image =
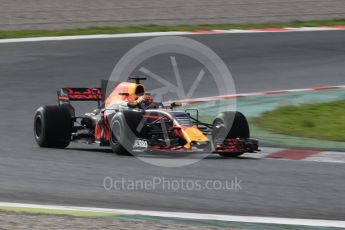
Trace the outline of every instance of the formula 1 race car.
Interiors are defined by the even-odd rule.
[[[248,122],[242,113],[235,111],[225,111],[216,116],[212,124],[201,122],[197,110],[179,110],[180,103],[176,102],[165,105],[159,102],[154,102],[151,96],[146,91],[144,86],[140,81],[146,78],[131,78],[126,82],[120,82],[109,95],[105,95],[107,81],[102,81],[102,88],[63,88],[58,91],[58,105],[44,106],[37,109],[34,119],[34,137],[40,147],[57,148],[65,148],[73,141],[82,141],[88,144],[98,144],[102,146],[110,146],[114,152],[120,155],[133,155],[137,153],[156,152],[162,151],[191,153],[200,152],[216,153],[224,157],[235,157],[247,152],[258,152],[258,141],[251,139]],[[74,107],[69,103],[73,101],[98,101],[98,108],[91,113],[87,113],[82,116],[76,116]],[[192,117],[191,113],[196,114]]]

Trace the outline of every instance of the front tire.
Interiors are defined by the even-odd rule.
[[[223,142],[224,140],[229,138],[233,139],[240,138],[250,138],[250,133],[249,126],[246,118],[243,114],[237,111],[227,111],[219,114],[215,119],[213,123],[212,139],[214,146],[217,143]],[[243,152],[239,152],[237,153],[218,153],[221,157],[228,158],[237,157],[245,153]]]
[[[128,156],[132,155],[131,154],[128,150],[130,147],[130,145],[128,127],[123,113],[119,112],[114,115],[114,116],[111,121],[110,144],[111,147],[113,152],[119,155]]]
[[[53,148],[64,148],[68,146],[70,142],[73,124],[71,113],[67,106],[44,106],[37,109],[34,119],[34,136],[37,143],[40,147]]]

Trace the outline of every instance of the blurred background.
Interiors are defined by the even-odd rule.
[[[344,18],[345,12],[345,7],[344,0],[232,0],[143,0],[139,1],[135,0],[61,0],[57,1],[53,0],[26,0],[24,5],[22,0],[0,0],[0,30],[34,29],[46,29],[79,28],[94,26],[116,26],[139,25],[175,25],[198,24],[214,24],[221,23],[226,24],[249,23],[284,22],[296,20],[316,20]]]

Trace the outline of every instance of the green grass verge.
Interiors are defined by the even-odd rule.
[[[39,208],[26,208],[12,207],[0,206],[0,211],[18,212],[36,214],[42,214],[61,215],[65,215],[79,217],[109,217],[118,216],[115,214],[98,212],[84,211],[78,211],[62,210],[58,210]]]
[[[303,137],[341,142],[345,142],[345,100],[318,104],[308,104],[296,106],[286,106],[278,108],[274,111],[266,112],[260,117],[252,119],[252,122],[256,125],[264,129],[274,133],[283,134],[291,136]]]
[[[41,215],[59,215],[76,217],[87,218],[104,218],[108,220],[118,221],[122,221],[131,222],[136,221],[152,223],[152,224],[157,223],[162,224],[167,226],[176,224],[181,225],[188,225],[198,227],[198,226],[207,227],[207,226],[211,228],[215,227],[222,228],[240,229],[257,230],[325,230],[338,229],[336,228],[310,227],[306,226],[290,225],[272,224],[256,223],[234,222],[211,220],[184,219],[180,218],[173,218],[153,216],[135,215],[117,215],[113,214],[82,211],[51,210],[47,209],[33,208],[16,208],[10,207],[0,206],[0,211],[8,212],[13,213],[28,214]],[[40,218],[37,218],[37,221],[40,221]]]
[[[11,38],[18,38],[50,36],[58,36],[81,35],[108,34],[134,33],[143,32],[155,32],[178,31],[208,30],[215,29],[221,29],[225,30],[232,29],[245,29],[262,28],[285,27],[303,27],[328,26],[345,25],[345,19],[336,19],[334,20],[304,21],[294,21],[286,23],[277,23],[255,24],[216,24],[194,25],[165,26],[155,25],[132,26],[124,27],[96,27],[73,29],[51,30],[30,30],[8,31],[0,31],[0,39]]]

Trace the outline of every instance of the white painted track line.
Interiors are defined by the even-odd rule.
[[[110,34],[88,35],[80,35],[70,36],[38,37],[26,38],[4,39],[0,39],[0,44],[3,43],[12,43],[29,42],[33,42],[52,41],[56,41],[75,40],[96,39],[120,38],[140,37],[159,36],[176,35],[174,36],[183,35],[187,35],[191,33],[189,32],[151,32],[149,33],[139,33],[117,34]]]
[[[93,39],[121,38],[142,37],[176,35],[174,36],[182,35],[205,34],[222,34],[259,33],[263,33],[300,32],[325,31],[345,30],[345,26],[326,26],[322,27],[312,27],[290,28],[278,28],[250,29],[244,30],[240,29],[220,30],[210,30],[188,31],[182,31],[160,32],[134,33],[118,34],[109,34],[87,35],[66,36],[44,37],[21,38],[7,39],[0,39],[0,43],[10,43],[31,42],[54,41],[76,40]]]
[[[215,101],[213,100],[226,99],[233,98],[248,97],[266,95],[285,94],[299,92],[312,91],[333,90],[340,89],[344,89],[345,85],[338,85],[336,86],[323,86],[310,88],[298,89],[277,90],[273,91],[267,91],[248,93],[244,93],[227,95],[215,96],[210,97],[196,98],[185,100],[180,100],[181,103],[190,104],[200,102]]]

